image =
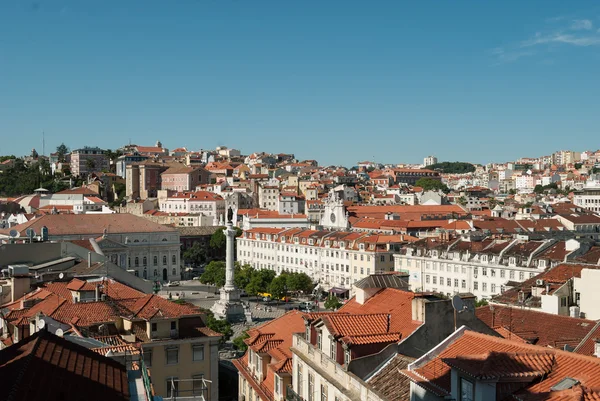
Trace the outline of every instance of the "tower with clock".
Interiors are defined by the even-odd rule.
[[[325,202],[324,208],[324,212],[321,218],[320,225],[327,229],[344,230],[349,229],[348,217],[343,202],[336,193],[332,191]]]

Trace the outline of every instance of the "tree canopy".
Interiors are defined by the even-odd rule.
[[[52,173],[48,160],[41,158],[39,160],[26,165],[22,159],[17,158],[12,167],[4,171],[0,176],[0,196],[15,196],[32,194],[36,188],[42,187],[47,189],[52,192],[58,192],[68,187],[59,181]]]
[[[333,295],[329,295],[325,302],[324,303],[325,308],[329,310],[335,310],[339,309],[342,305],[341,301],[337,297]]]
[[[218,250],[223,254],[225,254],[226,246],[226,236],[224,232],[225,227],[220,227],[212,234],[209,244],[211,248]],[[236,231],[236,238],[242,235],[243,231],[238,227],[233,227]],[[235,241],[234,244],[235,246]]]
[[[274,299],[279,300],[286,296],[288,292],[287,279],[286,275],[282,274],[282,275],[275,277],[271,282],[268,287],[269,291]]]
[[[225,261],[211,261],[205,268],[204,273],[200,277],[200,282],[207,284],[211,284],[220,287],[224,286],[225,282],[226,275],[225,270]]]
[[[63,143],[56,148],[56,152],[58,157],[58,161],[61,162],[65,162],[66,160],[66,156],[69,152],[69,148]]]
[[[415,186],[423,188],[424,191],[435,190],[433,191],[440,190],[446,193],[449,192],[449,188],[443,183],[439,180],[434,179],[430,178],[420,178],[420,179],[416,181]]]
[[[207,259],[207,255],[206,248],[196,241],[190,248],[186,249],[183,253],[183,258],[185,262],[195,267],[201,265],[205,263]]]
[[[459,174],[475,172],[476,168],[473,164],[465,162],[451,162],[445,161],[447,162],[442,162],[427,166],[426,169],[434,170],[439,171],[442,173],[453,174]]]

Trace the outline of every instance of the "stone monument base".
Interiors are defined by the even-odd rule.
[[[230,322],[234,322],[245,321],[246,319],[244,306],[240,299],[240,294],[238,289],[228,289],[222,288],[220,291],[220,298],[211,308],[211,310],[217,319],[226,320]]]

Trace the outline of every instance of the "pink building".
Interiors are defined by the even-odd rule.
[[[194,190],[197,185],[205,184],[209,183],[210,177],[210,172],[201,167],[189,167],[181,165],[183,166],[175,166],[168,169],[161,174],[161,190],[170,190],[178,192]]]

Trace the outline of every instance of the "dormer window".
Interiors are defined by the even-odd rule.
[[[438,252],[436,251],[432,251],[432,255],[433,257],[437,257],[438,256]]]
[[[511,257],[509,258],[509,262],[511,265],[515,265],[516,263],[516,259],[515,257]]]
[[[483,262],[487,262],[488,260],[488,259],[487,255],[482,255],[481,259]]]
[[[326,246],[330,246],[330,241],[328,240],[326,240],[325,244]]]
[[[342,241],[340,241],[340,247],[343,247],[341,248],[345,247],[345,243]]]
[[[360,250],[364,250],[364,244],[360,244],[359,247]]]

